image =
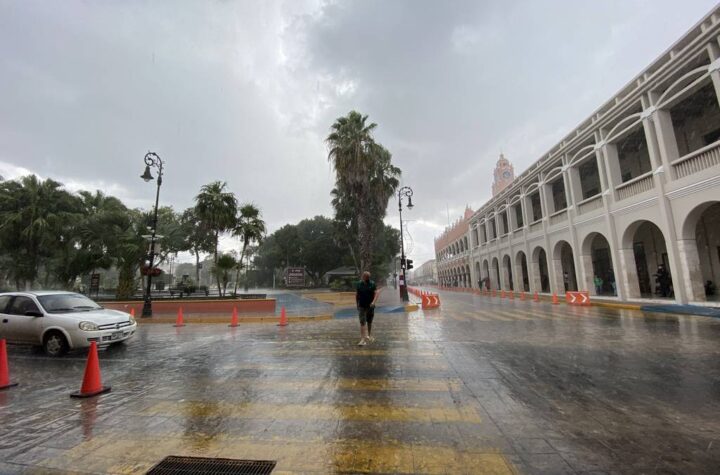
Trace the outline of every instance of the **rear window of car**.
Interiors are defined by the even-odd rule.
[[[0,313],[5,313],[7,306],[10,300],[11,296],[5,295],[1,296],[0,297]]]

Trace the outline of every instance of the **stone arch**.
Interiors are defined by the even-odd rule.
[[[481,281],[482,283],[482,277],[480,265],[479,261],[475,261],[474,265],[475,275],[477,281],[472,284],[474,288],[476,283],[478,288],[482,288]]]
[[[497,257],[493,257],[491,267],[492,265],[490,280],[491,278],[491,285],[492,289],[500,289],[500,281],[501,283],[499,265]]]
[[[616,279],[611,250],[609,242],[603,234],[598,232],[592,232],[585,237],[581,247],[581,252],[582,264],[585,270],[585,276],[586,280],[585,285],[592,295],[617,295],[616,283]],[[596,276],[599,280],[595,281]]]
[[[482,265],[482,278],[484,282],[484,287],[486,290],[490,290],[491,285],[490,272],[489,261],[485,258]]]
[[[538,245],[533,251],[532,256],[532,268],[534,288],[537,291],[545,293],[549,293],[551,288],[550,283],[549,268],[548,263],[547,254],[544,248]]]
[[[720,284],[720,201],[709,201],[696,206],[686,217],[682,225],[678,243],[678,250],[681,257],[679,260],[682,267],[682,281],[690,301],[720,301],[720,292],[718,288]]]
[[[502,259],[502,273],[503,277],[502,286],[503,289],[513,291],[514,289],[513,280],[512,261],[509,255],[504,255]]]
[[[577,277],[574,261],[574,253],[571,245],[567,241],[561,240],[555,244],[553,251],[553,264],[555,271],[555,288],[557,293],[578,290]]]
[[[465,288],[472,288],[473,286],[471,280],[471,272],[470,265],[466,263],[465,268]]]
[[[530,289],[530,285],[529,270],[527,260],[525,253],[521,250],[522,251],[518,251],[515,257],[515,266],[516,286],[519,290],[528,292]]]
[[[674,269],[670,268],[665,236],[662,230],[655,224],[647,220],[639,220],[630,224],[623,233],[621,241],[622,245],[621,257],[626,276],[625,282],[627,298],[647,298],[670,297],[674,295],[672,283]],[[660,271],[661,267],[665,270]]]

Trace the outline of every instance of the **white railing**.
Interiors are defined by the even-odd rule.
[[[599,194],[588,198],[577,204],[578,214],[583,214],[596,209],[603,208],[603,203],[602,196],[603,195]]]
[[[720,165],[720,141],[711,144],[674,161],[671,164],[675,173],[675,177],[679,179],[706,169],[711,167]]]
[[[539,220],[529,225],[529,232],[531,233],[539,231],[543,230],[542,229],[542,220]]]
[[[550,216],[550,223],[551,225],[555,225],[563,222],[567,220],[567,212],[566,210],[562,210],[555,213]]]
[[[616,187],[618,200],[623,200],[636,195],[652,190],[654,187],[654,181],[652,171],[650,171]]]

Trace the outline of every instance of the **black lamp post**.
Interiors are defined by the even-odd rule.
[[[404,185],[398,192],[398,203],[400,219],[401,258],[401,264],[402,280],[400,284],[400,296],[403,302],[408,302],[409,298],[407,288],[406,267],[406,257],[404,253],[403,223],[402,218],[402,201],[403,197],[407,197],[407,208],[412,210],[413,206],[412,200],[413,190],[409,187]]]
[[[142,312],[142,317],[152,317],[151,284],[155,253],[155,244],[157,228],[159,199],[160,188],[162,184],[163,166],[163,162],[161,158],[153,152],[148,152],[144,158],[146,165],[144,173],[140,176],[144,181],[148,182],[154,179],[149,168],[154,167],[158,169],[156,196],[153,220],[150,241],[150,247],[147,266],[147,281]]]

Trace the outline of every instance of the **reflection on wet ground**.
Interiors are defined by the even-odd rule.
[[[426,312],[384,314],[376,316],[377,343],[365,348],[357,348],[357,322],[347,319],[289,325],[249,324],[231,329],[224,325],[198,325],[177,329],[169,325],[146,325],[130,344],[100,352],[103,379],[114,387],[110,394],[78,402],[67,397],[80,383],[86,355],[76,354],[52,360],[33,350],[11,345],[9,349],[12,377],[22,385],[0,394],[0,473],[143,473],[168,454],[278,460],[276,472],[317,473],[716,473],[720,462],[720,357],[720,320],[600,308],[575,308],[442,292],[443,308]]]

